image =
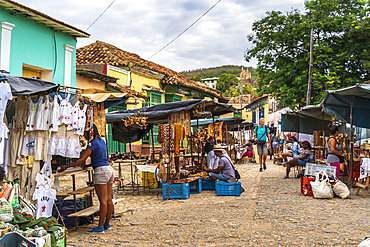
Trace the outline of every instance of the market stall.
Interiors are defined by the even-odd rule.
[[[87,171],[80,168],[67,170],[60,174],[56,174],[54,183],[50,178],[54,169],[52,164],[56,157],[63,158],[65,163],[59,163],[59,165],[67,165],[81,156],[82,147],[88,145],[90,139],[86,140],[83,146],[82,138],[85,130],[92,130],[93,123],[98,127],[104,137],[105,133],[105,109],[125,101],[131,95],[122,93],[113,93],[100,90],[84,90],[68,87],[62,87],[49,82],[33,79],[8,76],[1,76],[0,81],[0,117],[1,121],[0,130],[0,165],[5,171],[6,178],[0,192],[1,207],[0,220],[0,228],[9,231],[19,230],[20,234],[27,237],[37,237],[42,243],[44,236],[50,235],[52,240],[44,239],[47,243],[51,241],[55,245],[56,240],[62,246],[65,241],[65,227],[63,219],[57,208],[56,215],[53,211],[55,199],[60,195],[72,196],[74,203],[74,213],[77,213],[76,200],[76,195],[81,193],[90,192],[90,205],[93,206],[91,192],[93,188],[90,184],[85,188],[76,189],[74,173]],[[60,191],[58,176],[72,175],[73,191]],[[38,226],[43,226],[44,230],[39,229],[37,236],[31,233],[34,229],[34,219]],[[39,217],[50,222],[45,225],[40,224]],[[19,215],[26,220],[20,222],[16,221]],[[75,220],[75,226],[78,227],[76,215]]]
[[[205,156],[200,157],[203,147],[209,136],[208,130],[198,128],[196,131],[192,131],[191,124],[191,119],[196,119],[199,127],[199,119],[207,117],[217,116],[236,111],[232,106],[212,101],[194,100],[178,102],[160,104],[153,106],[123,111],[119,111],[106,114],[107,122],[111,123],[114,140],[125,143],[129,143],[140,140],[144,135],[148,133],[154,125],[158,125],[158,142],[161,143],[161,153],[162,158],[160,162],[157,166],[157,177],[163,182],[167,182],[167,184],[179,184],[180,188],[183,184],[194,185],[194,190],[197,190],[196,185],[199,185],[199,178],[207,175],[203,170],[202,162]],[[186,138],[191,159],[184,159],[184,154],[181,154],[181,144]],[[165,196],[168,190],[163,187],[164,194],[164,199],[169,197]],[[198,154],[198,159],[194,159],[194,151]]]

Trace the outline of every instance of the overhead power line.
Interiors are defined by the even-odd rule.
[[[84,31],[86,31],[96,23],[104,14],[113,4],[115,1],[116,0],[113,0],[109,6],[97,17],[97,20],[96,18],[92,24],[91,22],[91,25]]]
[[[147,59],[150,59],[156,55],[167,47],[177,39],[188,30],[194,25],[203,17],[210,11],[219,3],[222,1],[220,0],[217,2],[211,7],[202,15],[189,26],[182,32],[178,35],[172,40],[151,56]]]

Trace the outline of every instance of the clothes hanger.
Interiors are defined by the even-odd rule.
[[[7,83],[5,82],[9,79],[3,74],[11,74],[9,72],[4,70],[0,70],[0,79],[1,83]]]

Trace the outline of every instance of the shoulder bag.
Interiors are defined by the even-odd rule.
[[[224,157],[229,161],[231,165],[234,170],[235,174],[235,179],[239,180],[241,178],[239,173],[235,168],[231,160],[226,156],[221,156]]]
[[[265,126],[265,131],[263,135],[258,139],[257,138],[256,144],[261,145],[263,145],[267,142],[265,141],[261,141],[260,139],[266,135],[267,131],[267,127],[265,124],[264,128]],[[257,136],[257,131],[259,127],[258,125],[256,128],[256,134]]]

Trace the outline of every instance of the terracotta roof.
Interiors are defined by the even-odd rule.
[[[116,83],[117,79],[117,78],[112,77],[89,69],[83,68],[79,68],[77,65],[76,72],[82,76],[86,77],[95,78],[108,83],[111,82]]]
[[[6,10],[18,15],[21,15],[36,22],[51,28],[55,30],[59,30],[60,32],[65,33],[70,36],[77,37],[89,37],[90,34],[74,27],[61,21],[55,19],[47,15],[28,7],[11,0],[0,0],[0,5]]]
[[[107,86],[112,88],[118,91],[126,93],[129,93],[134,96],[142,98],[148,98],[148,97],[136,91],[126,87],[124,87],[116,83],[108,83]]]
[[[214,96],[224,101],[228,100],[223,96],[221,91],[214,89],[210,88],[207,86],[199,84],[176,72],[165,67],[146,60],[142,58],[136,54],[127,52],[114,46],[104,42],[96,41],[96,42],[81,48],[77,49],[76,58],[77,64],[106,64],[118,67],[122,66],[126,66],[130,67],[135,66],[144,68],[161,73],[165,75],[160,81],[162,84],[177,85],[181,85],[192,88],[196,89]]]

